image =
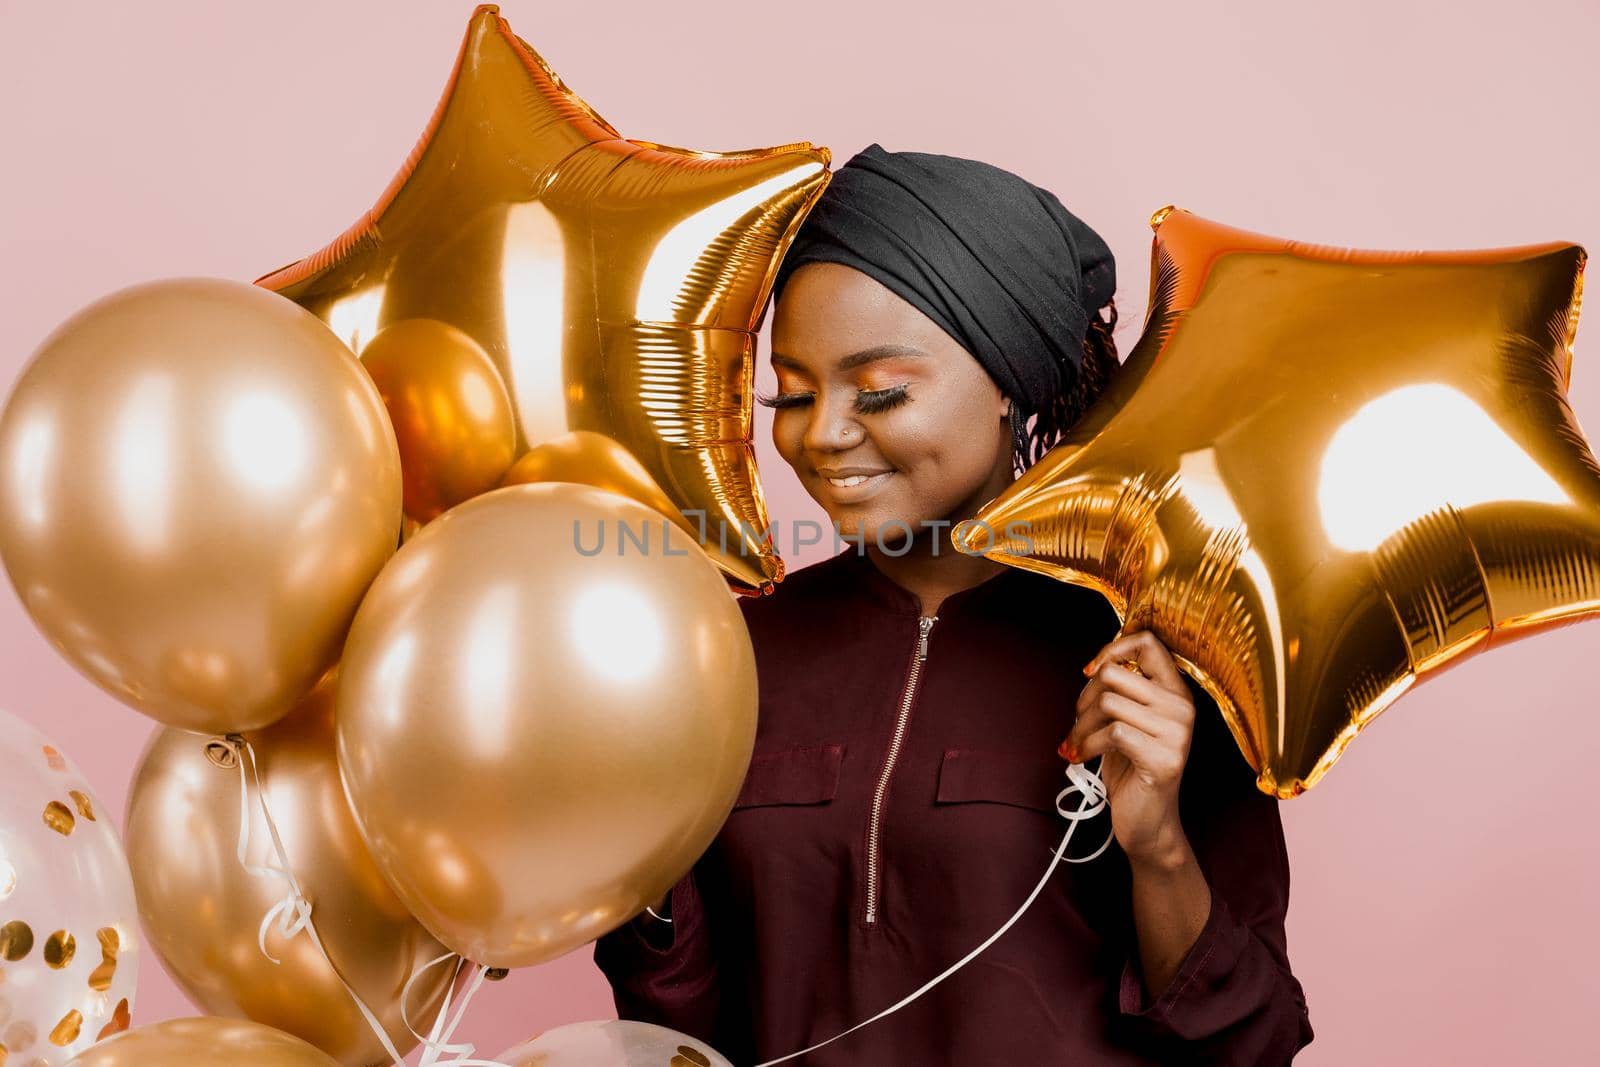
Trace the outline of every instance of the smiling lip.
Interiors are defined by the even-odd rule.
[[[853,503],[874,495],[894,472],[889,470],[855,467],[842,467],[817,470],[831,498],[840,503]],[[839,484],[843,480],[853,484]]]

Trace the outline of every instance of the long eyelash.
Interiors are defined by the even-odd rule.
[[[885,411],[907,401],[907,385],[903,383],[886,389],[857,392],[856,408],[859,413],[868,414]]]
[[[812,397],[812,393],[784,393],[765,395],[758,392],[756,396],[757,402],[771,408],[783,408],[793,406],[807,402]]]
[[[908,388],[905,383],[885,389],[862,391],[857,393],[855,406],[858,413],[866,414],[878,413],[895,407],[908,400]],[[764,394],[757,392],[756,397],[757,402],[770,408],[779,409],[809,403],[815,394],[809,392]]]

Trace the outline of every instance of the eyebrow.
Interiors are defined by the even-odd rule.
[[[875,346],[846,355],[837,362],[837,369],[843,371],[852,369],[875,361],[899,357],[926,358],[927,353],[920,349],[906,345],[889,343]],[[782,353],[774,352],[770,356],[771,363],[775,366],[801,371],[807,369],[798,361]]]

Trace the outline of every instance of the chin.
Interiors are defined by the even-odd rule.
[[[925,521],[919,514],[926,508],[906,506],[919,501],[905,499],[910,495],[905,486],[889,486],[867,499],[857,502],[837,500],[825,484],[808,487],[810,494],[827,514],[830,527],[836,527],[842,543],[838,543],[838,552],[859,542],[864,547],[887,549],[893,555],[906,543],[908,527],[913,536],[923,534]],[[824,531],[824,538],[831,541],[834,535],[832,528]]]
[[[892,513],[881,513],[876,509],[840,509],[829,512],[830,522],[838,527],[840,539],[850,539],[838,545],[838,551],[854,547],[886,549],[890,555],[898,553],[907,540],[907,524],[914,533],[918,528],[917,520],[905,520]]]

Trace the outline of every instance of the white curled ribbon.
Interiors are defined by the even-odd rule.
[[[266,941],[268,932],[276,922],[279,937],[287,941],[311,925],[311,906],[294,877],[287,853],[267,806],[253,747],[240,735],[230,735],[225,740],[233,752],[240,774],[240,807],[237,855],[240,865],[252,875],[279,880],[284,884],[284,896],[266,912],[258,931],[258,946],[263,956],[276,965],[282,962],[267,949]],[[276,863],[252,864],[248,860],[251,824],[250,785],[254,780],[255,796],[269,834]]]
[[[1043,876],[1017,911],[996,931],[959,961],[892,1006],[838,1034],[812,1046],[754,1066],[769,1067],[808,1053],[829,1044],[898,1010],[918,998],[975,958],[1019,920],[1038,896],[1059,863],[1087,863],[1103,853],[1114,838],[1114,832],[1108,832],[1106,840],[1093,852],[1083,857],[1067,857],[1065,852],[1078,824],[1096,816],[1108,806],[1106,789],[1098,774],[1081,764],[1069,764],[1065,771],[1070,784],[1057,794],[1056,810],[1068,821],[1069,825]],[[1075,810],[1068,810],[1062,802],[1073,793],[1080,793],[1083,799]]]
[[[473,970],[453,1017],[450,1012],[451,1002],[460,972],[460,964],[468,962],[454,952],[447,952],[418,967],[407,980],[401,995],[402,1019],[421,1044],[423,1051],[418,1067],[510,1067],[498,1060],[472,1058],[477,1049],[471,1042],[453,1042],[454,1032],[463,1019],[470,1003],[485,980],[488,972],[482,965],[470,963]],[[406,1010],[414,984],[422,975],[436,966],[452,959],[457,961],[457,972],[451,979],[429,1035],[425,1037],[412,1026]]]
[[[265,915],[258,931],[258,946],[263,956],[276,965],[282,962],[268,951],[265,937],[276,921],[279,936],[286,940],[305,932],[334,975],[338,979],[396,1067],[405,1067],[404,1060],[379,1020],[334,964],[312,922],[312,906],[300,887],[266,800],[253,747],[248,740],[239,735],[229,735],[223,740],[233,753],[240,771],[240,828],[237,856],[242,867],[253,875],[281,880],[285,885],[285,895]],[[268,831],[276,862],[262,865],[249,863],[247,858],[251,821],[250,786],[253,779],[259,809]],[[402,997],[409,997],[412,984],[408,981]],[[402,1016],[406,1010],[402,999]]]
[[[334,964],[312,922],[312,905],[300,888],[267,802],[252,744],[239,734],[222,739],[233,753],[240,771],[240,832],[237,853],[241,866],[253,875],[279,880],[285,884],[285,896],[268,910],[258,930],[258,946],[262,954],[275,965],[281,962],[266,949],[267,932],[276,924],[278,935],[287,941],[304,931],[344,988],[396,1067],[405,1067],[404,1060],[379,1020]],[[446,960],[460,957],[448,952],[415,969],[402,989],[400,1004],[402,1021],[424,1048],[419,1067],[509,1067],[499,1061],[470,1058],[476,1050],[472,1043],[450,1043],[471,1001],[486,977],[487,971],[478,964],[454,1015],[447,1020],[456,979],[452,979],[436,1016],[430,1036],[424,1037],[411,1025],[408,1008],[415,983],[421,975]],[[275,863],[253,864],[248,861],[251,822],[250,787],[253,781],[258,806],[271,840]]]

